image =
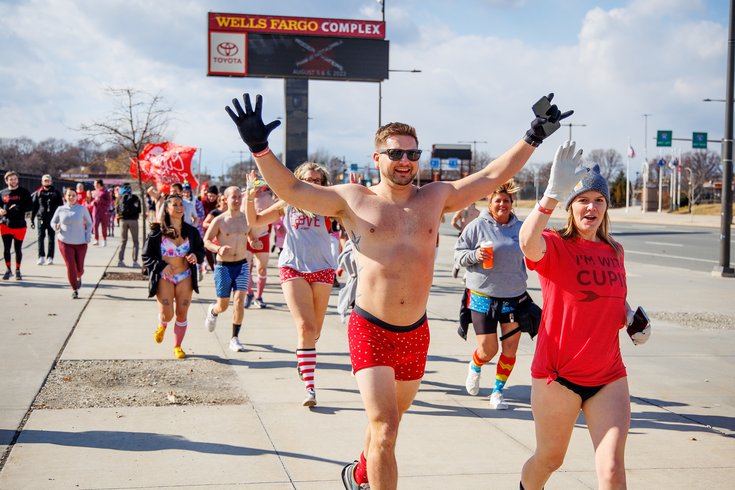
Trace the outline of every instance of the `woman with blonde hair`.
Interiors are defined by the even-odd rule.
[[[513,212],[513,196],[519,189],[512,179],[489,195],[487,209],[481,211],[479,216],[464,228],[455,247],[455,264],[467,268],[464,306],[469,312],[477,340],[477,346],[468,365],[465,387],[469,395],[478,395],[480,388],[481,368],[495,357],[498,351],[498,323],[502,334],[500,338],[501,352],[496,364],[496,372],[494,384],[490,397],[491,408],[502,410],[509,408],[503,396],[503,389],[515,365],[520,336],[516,315],[527,310],[533,302],[527,292],[527,274],[518,240],[519,231],[522,223]],[[491,242],[492,252],[488,252],[487,242]]]
[[[630,399],[626,369],[620,352],[619,329],[633,321],[634,314],[627,302],[627,288],[623,247],[610,236],[608,208],[610,201],[608,182],[599,172],[599,166],[580,167],[582,149],[575,153],[575,143],[568,141],[557,150],[552,165],[548,186],[543,196],[520,229],[520,245],[529,268],[538,272],[544,309],[531,371],[532,379],[531,402],[536,434],[535,454],[523,465],[520,489],[541,489],[552,474],[563,462],[580,410],[584,416],[594,449],[599,489],[626,488],[624,455],[627,434],[630,426]],[[545,229],[555,205],[563,200],[568,221],[563,229],[556,230]],[[630,333],[634,345],[642,344],[648,340],[652,328],[648,324],[642,332]]]
[[[258,214],[253,227],[263,226],[275,222],[283,215],[286,232],[283,249],[279,256],[280,279],[286,302],[296,325],[298,339],[296,351],[298,375],[305,382],[305,397],[302,404],[307,407],[316,406],[315,371],[317,361],[316,342],[320,336],[337,266],[331,248],[330,222],[329,218],[296,208],[283,201],[279,201]],[[326,169],[317,163],[305,162],[294,170],[295,177],[307,185],[325,186],[330,184]],[[253,185],[248,187],[248,200],[255,199],[256,190]],[[254,173],[249,176],[249,181],[255,178]]]

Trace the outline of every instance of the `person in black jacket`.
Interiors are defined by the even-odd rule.
[[[133,260],[132,267],[136,268],[140,267],[138,263],[139,243],[138,234],[139,230],[138,223],[141,210],[141,205],[140,200],[132,191],[129,183],[125,183],[119,190],[119,195],[116,212],[118,219],[122,222],[121,233],[122,240],[118,257],[118,267],[125,267],[124,259],[124,255],[128,239],[128,231],[132,236],[133,243],[132,260]]]
[[[183,222],[184,208],[182,197],[171,195],[165,199],[160,223],[151,223],[151,232],[144,243],[143,260],[149,275],[149,297],[156,296],[159,308],[159,322],[153,338],[158,343],[162,343],[168,323],[176,315],[174,330],[175,340],[174,354],[177,359],[184,359],[186,355],[181,346],[188,324],[187,317],[193,291],[199,293],[197,277],[197,264],[204,261],[204,249],[203,242],[196,228]]]
[[[31,227],[36,227],[37,235],[38,259],[37,265],[49,265],[53,264],[55,248],[55,230],[50,225],[50,221],[54,214],[57,208],[63,205],[63,199],[60,192],[53,187],[51,175],[47,174],[42,176],[41,181],[41,185],[32,195],[32,206]],[[48,254],[45,246],[46,236],[48,236]]]
[[[4,249],[4,259],[7,270],[3,276],[3,280],[8,280],[11,276],[11,248],[14,248],[16,268],[15,277],[17,281],[22,279],[20,268],[22,257],[22,245],[27,229],[25,214],[32,211],[32,198],[28,190],[19,186],[19,180],[16,172],[8,171],[5,175],[5,181],[8,187],[0,191],[0,234],[2,238]]]

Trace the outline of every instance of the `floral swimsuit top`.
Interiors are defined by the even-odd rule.
[[[173,241],[166,237],[164,237],[161,242],[161,255],[164,257],[185,257],[189,254],[190,250],[190,244],[188,238],[180,245],[176,246]]]

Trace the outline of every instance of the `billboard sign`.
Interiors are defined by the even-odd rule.
[[[209,13],[208,52],[208,75],[220,76],[298,78],[331,80],[380,81],[388,78],[389,41],[384,40],[385,22],[371,21],[271,16],[256,15]]]

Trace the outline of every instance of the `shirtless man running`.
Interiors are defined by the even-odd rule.
[[[417,173],[421,153],[414,128],[403,123],[391,123],[381,127],[376,134],[373,160],[381,175],[381,183],[371,187],[348,184],[322,187],[297,180],[269,149],[267,140],[270,133],[281,121],[264,124],[261,117],[262,99],[258,94],[253,111],[249,95],[244,94],[245,111],[236,98],[226,110],[235,123],[242,138],[252,152],[260,172],[278,196],[294,206],[320,214],[340,218],[348,231],[356,249],[359,279],[355,307],[349,322],[348,335],[352,365],[369,422],[360,459],[342,469],[342,479],[346,489],[370,488],[374,490],[396,489],[398,473],[395,451],[398,429],[402,414],[409,408],[418,390],[424,371],[429,342],[426,308],[433,277],[434,247],[442,214],[456,211],[488,194],[520,170],[538,145],[560,126],[558,120],[571,115],[571,111],[563,114],[554,106],[547,105],[543,117],[536,117],[524,138],[479,172],[453,182],[434,182],[419,188],[412,183]]]
[[[227,200],[228,210],[211,221],[204,238],[205,248],[215,254],[214,278],[217,301],[209,306],[205,320],[205,326],[211,333],[216,329],[217,316],[228,308],[230,301],[230,294],[234,290],[234,303],[232,335],[228,348],[235,352],[242,352],[246,350],[238,338],[244,315],[244,305],[249,279],[249,265],[247,261],[247,251],[249,224],[255,220],[255,210],[253,201],[247,198],[243,210],[242,193],[238,187],[233,186],[227,188],[224,193]]]

